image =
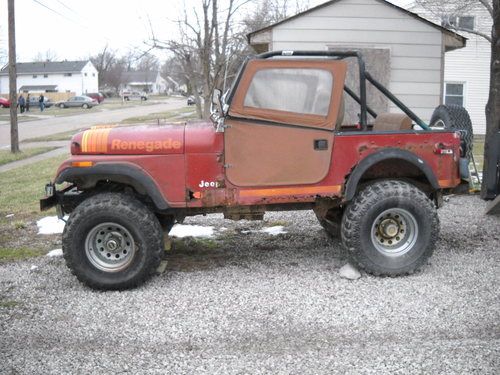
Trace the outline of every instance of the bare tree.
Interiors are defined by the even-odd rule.
[[[281,19],[287,16],[294,2],[296,10],[299,4],[304,4],[306,0],[263,0],[258,2],[247,0],[200,0],[199,5],[185,11],[183,17],[177,20],[180,37],[176,40],[157,40],[152,29],[151,45],[156,48],[166,49],[172,52],[177,63],[181,69],[191,94],[195,96],[198,115],[205,118],[209,116],[210,98],[212,92],[215,87],[223,88],[228,86],[226,81],[233,76],[243,57],[251,53],[246,41],[245,34],[250,31],[249,27],[264,26]],[[254,9],[253,17],[249,17],[245,20],[239,13],[249,7]],[[202,108],[200,97],[205,101]]]
[[[57,55],[56,51],[49,49],[44,52],[38,52],[33,59],[33,61],[37,62],[50,61],[54,61],[58,59],[58,55]]]
[[[500,132],[500,38],[500,0],[493,0],[492,6],[487,8],[491,15],[493,20],[493,24],[491,34],[491,53],[490,76],[490,83],[489,98],[486,107],[486,122],[487,126],[484,152],[483,181],[481,195],[484,199],[486,195],[486,183],[492,176],[487,176],[491,171],[488,164],[491,160],[486,156],[493,151],[493,141],[497,133]]]
[[[492,43],[491,35],[482,31],[478,28],[462,25],[458,22],[456,22],[457,17],[473,14],[478,8],[485,8],[489,14],[492,14],[492,4],[491,0],[415,0],[416,5],[430,12],[435,17],[441,20],[443,26],[455,31],[462,31],[479,36]]]

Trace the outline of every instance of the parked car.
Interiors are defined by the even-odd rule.
[[[71,97],[66,101],[59,102],[57,105],[61,108],[77,107],[81,107],[85,109],[89,109],[98,104],[97,100],[87,96],[77,96]]]
[[[103,100],[104,102],[104,95],[102,93],[98,92],[99,93],[87,93],[87,96],[93,99],[98,100],[96,101],[100,104]]]
[[[196,100],[194,96],[189,96],[187,100],[187,104],[188,106],[193,105],[197,104],[196,103]]]
[[[144,92],[132,91],[123,91],[122,94],[123,99],[127,101],[132,100],[139,100],[143,101],[148,100],[148,94]]]
[[[0,108],[9,108],[10,106],[10,102],[9,100],[2,97],[0,97]]]
[[[37,95],[31,96],[30,94],[29,103],[30,107],[38,107],[39,105],[39,95]],[[54,104],[49,98],[45,97],[44,96],[44,100],[45,108],[49,108],[53,106]]]

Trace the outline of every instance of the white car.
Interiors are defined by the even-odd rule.
[[[123,100],[127,101],[132,100],[139,100],[143,101],[148,100],[148,94],[144,92],[132,91],[123,91],[122,94]]]

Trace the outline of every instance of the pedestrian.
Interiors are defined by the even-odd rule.
[[[40,111],[43,112],[45,107],[45,102],[44,104],[45,99],[43,94],[42,93],[39,97],[38,103],[39,102]]]
[[[30,94],[28,93],[26,100],[26,112],[29,112],[30,110]]]
[[[25,99],[23,95],[24,94],[21,94],[18,99],[18,104],[20,108],[20,113],[24,113],[25,109]]]

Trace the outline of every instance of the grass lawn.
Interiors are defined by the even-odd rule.
[[[47,152],[55,149],[57,147],[40,147],[36,148],[29,148],[22,151],[14,154],[7,150],[0,150],[0,165],[2,165],[15,161],[24,159],[33,156]]]
[[[186,120],[193,119],[197,118],[195,108],[191,107],[184,107],[176,110],[154,113],[147,115],[128,118],[123,120],[121,123],[127,124],[134,123],[152,122],[160,120]]]
[[[39,209],[39,200],[44,194],[44,187],[47,182],[54,177],[57,167],[68,155],[62,155],[9,171],[0,173],[0,263],[25,259],[46,254],[50,250],[60,247],[60,235],[38,235],[36,220],[41,217],[55,215],[55,209],[42,213]]]
[[[473,149],[473,155],[479,172],[482,172],[484,156],[484,150],[485,136],[483,135],[476,135],[474,136]]]
[[[4,216],[7,214],[34,214],[40,217],[39,204],[38,200],[43,196],[45,184],[54,177],[56,170],[60,163],[68,157],[68,155],[63,155],[52,158],[19,168],[14,169],[6,172],[0,173],[0,215]]]
[[[22,143],[35,142],[42,142],[59,141],[63,141],[70,140],[72,136],[76,134],[82,130],[83,129],[80,129],[76,130],[72,130],[64,132],[49,135],[40,137],[26,139],[21,142]]]

